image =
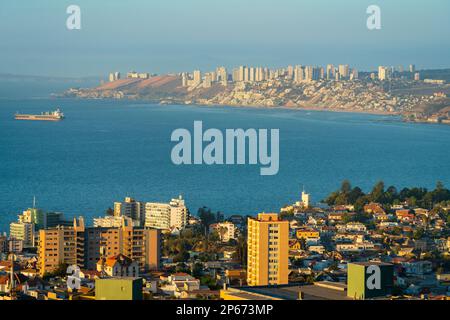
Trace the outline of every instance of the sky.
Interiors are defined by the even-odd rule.
[[[165,73],[197,70],[208,71],[220,65],[228,67],[243,65],[278,67],[297,64],[308,65],[349,64],[361,70],[375,70],[378,65],[394,66],[415,64],[418,69],[450,67],[450,1],[444,0],[218,0],[1,0],[0,5],[0,72],[27,75],[67,76],[72,77],[101,76],[113,71],[125,72],[132,70],[155,73]],[[81,9],[81,30],[67,30],[66,25],[67,15],[66,10],[69,5],[78,5]],[[369,30],[366,25],[368,15],[365,11],[369,5],[378,5],[381,10],[381,30]]]

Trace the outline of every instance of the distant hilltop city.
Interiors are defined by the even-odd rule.
[[[297,65],[276,69],[265,67],[242,66],[229,70],[222,66],[208,72],[197,70],[175,74],[159,75],[143,72],[130,71],[123,78],[120,72],[111,73],[107,82],[103,82],[96,88],[71,88],[60,96],[93,99],[117,99],[146,100],[162,104],[211,105],[267,107],[281,107],[303,109],[359,112],[403,115],[405,120],[410,121],[440,123],[450,123],[450,84],[450,69],[434,70],[419,70],[412,64],[406,69],[402,66],[395,67],[379,66],[376,72],[361,72],[347,64],[335,66],[329,63],[326,67]]]

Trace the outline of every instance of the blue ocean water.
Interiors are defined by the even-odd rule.
[[[69,217],[82,214],[88,218],[100,216],[115,202],[129,195],[143,201],[167,201],[182,193],[191,212],[196,213],[199,207],[206,206],[229,215],[276,211],[282,206],[298,200],[303,184],[316,202],[339,187],[342,180],[346,179],[368,191],[379,180],[398,187],[420,186],[433,188],[438,180],[450,185],[450,126],[402,123],[398,117],[344,113],[217,107],[167,106],[125,102],[29,99],[25,100],[0,100],[0,231],[7,231],[9,223],[16,219],[17,214],[32,205],[32,200],[35,195],[38,207],[48,210],[62,211]],[[202,120],[205,128],[271,128],[280,130],[280,170],[277,176],[259,176],[259,166],[174,166],[169,155],[174,144],[170,140],[172,130],[179,128],[193,129],[194,120]],[[16,121],[12,118],[16,111],[35,113],[54,109],[59,104],[67,118],[59,123]]]

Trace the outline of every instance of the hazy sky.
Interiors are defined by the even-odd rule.
[[[235,66],[242,64],[277,67],[292,64],[350,64],[362,70],[373,69],[380,64],[397,66],[415,63],[418,68],[431,68],[450,67],[450,0],[212,0],[0,0],[0,73],[82,76],[103,75],[110,71],[125,71],[133,69],[158,73],[186,71],[198,68],[206,71],[218,65]],[[382,29],[378,31],[369,31],[366,26],[366,8],[372,4],[380,5],[382,12]],[[81,7],[82,30],[69,31],[66,27],[66,8],[73,3]]]

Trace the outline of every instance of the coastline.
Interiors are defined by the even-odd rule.
[[[325,112],[358,114],[374,115],[383,116],[400,117],[402,118],[397,120],[400,122],[417,124],[436,125],[450,125],[449,123],[439,122],[432,122],[424,120],[422,121],[411,121],[406,119],[404,114],[400,112],[388,112],[368,110],[350,109],[334,109],[312,106],[288,106],[284,105],[278,106],[244,105],[236,104],[216,104],[194,103],[187,103],[183,101],[152,100],[140,99],[116,99],[94,98],[66,97],[51,97],[51,99],[62,100],[68,99],[69,100],[78,100],[109,101],[113,102],[115,101],[130,102],[149,103],[162,106],[181,106],[204,107],[208,107],[212,108],[217,107],[241,108],[271,110],[285,110],[304,111]]]

